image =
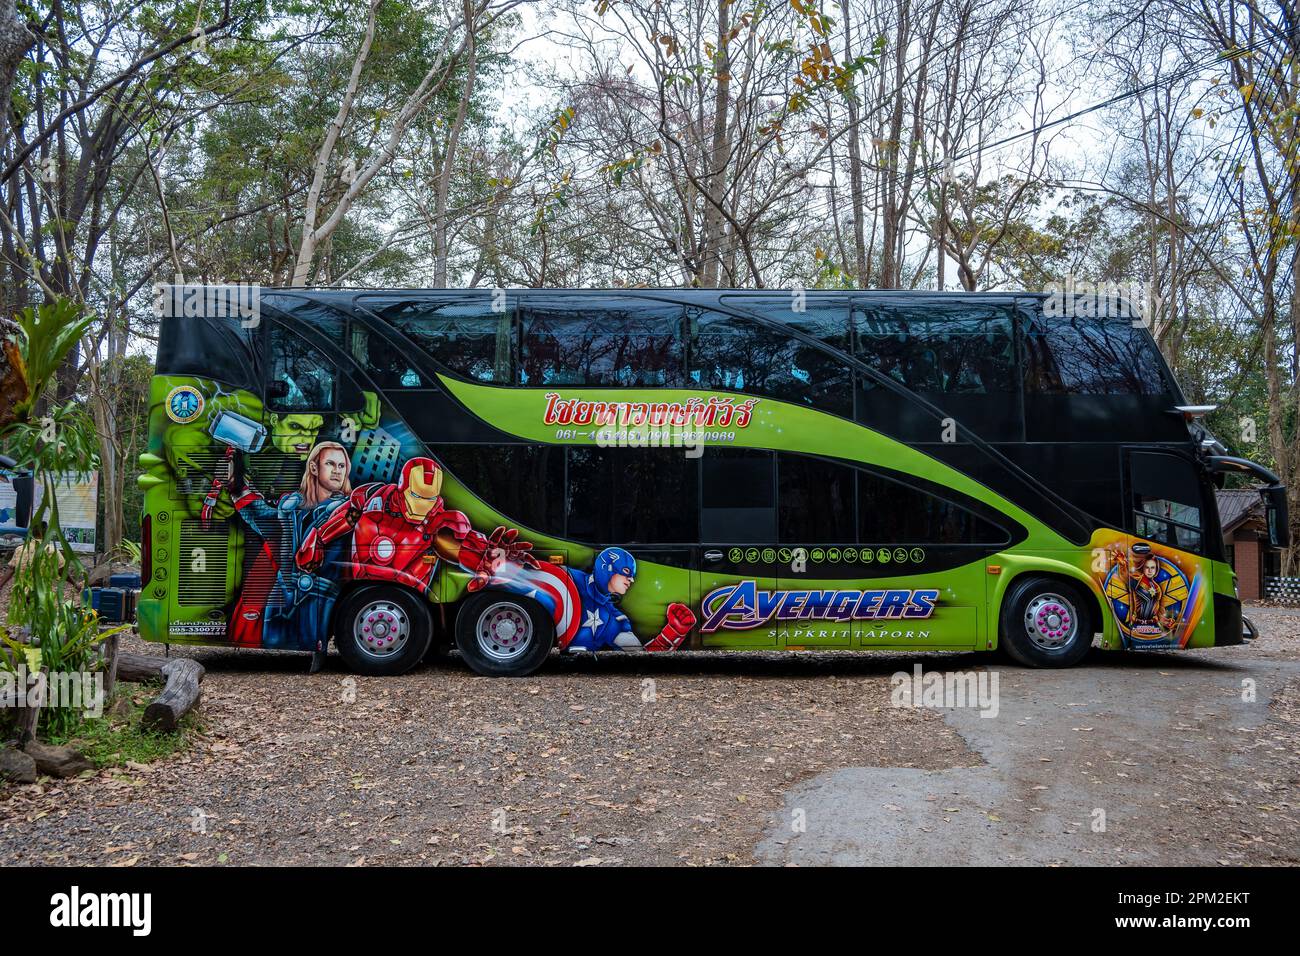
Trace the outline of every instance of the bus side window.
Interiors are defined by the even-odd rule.
[[[1103,395],[1160,395],[1166,391],[1158,354],[1143,330],[1123,321],[1064,317],[1051,318],[1036,314],[1025,341],[1026,366],[1025,389],[1027,393]]]
[[[925,303],[913,306],[887,305],[861,307],[855,311],[856,353],[861,360],[915,392],[926,394],[1010,394],[1017,389],[1011,315],[994,307],[961,306],[956,307]]]
[[[565,491],[567,522],[566,537],[601,547],[612,544],[629,545],[695,542],[698,529],[697,462],[676,448],[569,447]]]
[[[358,323],[354,323],[351,328],[350,352],[353,358],[379,387],[392,389],[425,387],[424,379],[409,357],[385,337]]]
[[[746,318],[691,309],[689,379],[697,387],[763,395],[803,404],[846,416],[852,415],[852,371],[833,354],[794,338],[781,329],[773,328]]]
[[[1007,541],[1006,531],[963,507],[927,492],[863,469],[857,469],[857,506],[859,543],[880,545],[907,544],[996,544]]]
[[[624,299],[577,305],[526,305],[521,312],[521,385],[573,385],[596,387],[674,387],[683,384],[682,308]]]
[[[268,366],[267,404],[272,410],[291,413],[324,412],[334,411],[338,372],[334,363],[298,334],[276,323],[270,327],[271,347],[271,360]]]
[[[564,515],[565,447],[545,445],[518,445],[454,444],[448,443],[437,446],[435,457],[459,483],[514,526],[557,537],[564,537]]]
[[[1199,552],[1202,546],[1201,487],[1198,475],[1192,463],[1176,455],[1151,452],[1130,452],[1129,457],[1129,482],[1131,499],[1132,531],[1140,537],[1183,550]]]
[[[803,455],[780,452],[778,457],[778,536],[781,543],[808,545],[855,541],[855,471],[849,466]]]
[[[502,309],[493,311],[491,299],[463,297],[449,301],[417,302],[401,299],[388,303],[382,298],[362,300],[362,304],[373,309],[383,319],[391,323],[411,339],[434,360],[455,374],[475,382],[504,385],[514,384],[513,304],[505,304]]]
[[[701,542],[706,543],[770,543],[776,540],[776,509],[773,452],[755,449],[706,447],[702,456],[701,523]]]

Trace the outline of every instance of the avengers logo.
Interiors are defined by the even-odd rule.
[[[818,620],[837,621],[887,619],[923,619],[932,616],[938,600],[939,590],[785,590],[771,591],[758,589],[755,581],[749,580],[715,589],[707,595],[702,603],[703,622],[701,632],[711,632],[719,629],[751,629],[774,619],[780,621],[799,621]]]

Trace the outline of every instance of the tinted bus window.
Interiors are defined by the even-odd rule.
[[[688,458],[680,448],[658,449],[578,447],[568,449],[568,467],[565,497],[567,504],[567,537],[594,545],[694,542],[697,535],[697,460]]]
[[[849,466],[801,455],[779,453],[778,458],[778,536],[781,543],[809,544],[830,543],[852,540],[855,534],[855,513],[854,470]]]
[[[556,491],[564,485],[564,449],[553,446],[511,445],[448,445],[435,446],[435,457],[472,493],[510,520],[551,535],[562,536],[564,524],[564,498]]]
[[[268,371],[268,406],[274,410],[293,413],[330,411],[334,409],[337,368],[335,364],[297,332],[274,322],[270,328],[270,345],[271,359]]]
[[[358,323],[354,323],[351,330],[350,351],[353,358],[358,364],[379,387],[389,389],[421,388],[430,384],[417,368],[417,364],[407,352],[384,336]]]
[[[589,308],[525,306],[521,311],[521,383],[525,385],[644,386],[674,387],[683,384],[682,308],[629,300],[596,300]]]
[[[512,384],[514,376],[513,360],[513,307],[499,312],[492,311],[489,298],[427,302],[402,302],[386,306],[376,301],[373,310],[382,319],[391,323],[436,361],[454,374],[473,381],[496,384]]]
[[[915,392],[935,394],[1011,394],[1019,389],[1015,363],[1013,324],[1010,313],[998,307],[936,303],[861,305],[854,310],[857,358]]]
[[[1050,394],[1123,395],[1161,395],[1167,391],[1157,350],[1143,329],[1133,327],[1128,321],[1109,321],[1063,317],[1053,319],[1040,316],[1035,317],[1025,341],[1026,360],[1025,389],[1027,393]]]
[[[776,528],[775,485],[772,453],[765,450],[705,448],[701,461],[701,540],[705,543],[769,543],[775,540]]]
[[[768,396],[848,416],[852,410],[851,370],[834,354],[790,336],[784,329],[765,325],[747,318],[719,313],[690,310],[691,330],[689,372],[691,382],[699,387]]]
[[[858,470],[857,478],[858,528],[859,542],[865,544],[953,544],[998,543],[1008,539],[1005,531],[958,505],[920,490],[865,470]]]
[[[723,304],[742,312],[757,314],[780,323],[780,325],[801,331],[844,353],[850,352],[850,311],[847,301],[826,300],[814,294],[799,301],[790,293],[778,295],[724,295],[721,300]]]

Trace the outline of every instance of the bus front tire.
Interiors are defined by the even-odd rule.
[[[1023,665],[1038,668],[1071,667],[1081,661],[1091,647],[1094,630],[1093,600],[1091,594],[1077,585],[1062,579],[1029,576],[1014,581],[1003,601],[1000,619],[1000,645],[1013,660]]]
[[[408,589],[384,585],[361,587],[345,596],[336,617],[335,643],[339,652],[352,671],[369,676],[392,676],[407,672],[421,661],[429,647],[432,636],[432,619],[427,602]]]
[[[472,670],[483,676],[526,676],[541,667],[554,644],[555,634],[552,620],[539,603],[529,598],[498,591],[487,590],[477,593],[464,601],[457,614],[455,626],[456,645],[461,655]]]

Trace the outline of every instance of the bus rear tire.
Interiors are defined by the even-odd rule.
[[[1003,601],[999,626],[999,644],[1013,660],[1025,666],[1039,668],[1056,668],[1073,666],[1081,661],[1091,647],[1094,632],[1091,594],[1075,584],[1056,578],[1028,576],[1014,581]]]
[[[473,671],[484,676],[526,676],[540,668],[551,651],[555,638],[553,621],[539,603],[529,598],[500,591],[487,590],[479,592],[464,601],[457,614],[455,626],[456,645],[462,657]]]
[[[340,654],[353,672],[369,676],[393,676],[407,672],[421,661],[429,647],[432,636],[432,619],[427,602],[406,588],[376,584],[354,590],[344,598],[335,619],[335,643]]]

